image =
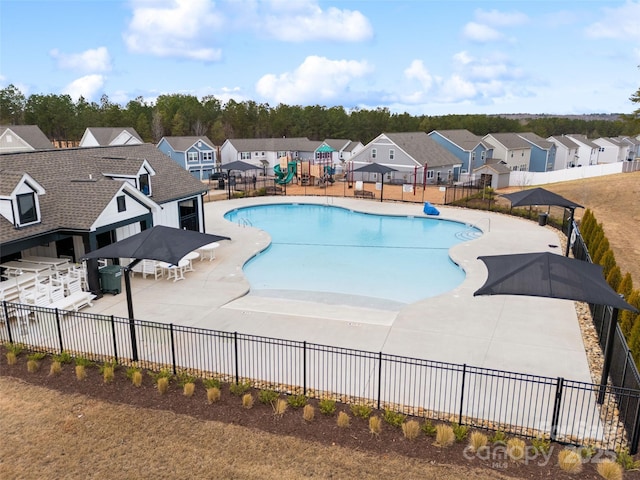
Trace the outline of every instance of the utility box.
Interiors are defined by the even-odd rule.
[[[99,269],[101,289],[102,293],[111,293],[115,295],[121,293],[122,273],[121,267],[118,265],[109,265]]]

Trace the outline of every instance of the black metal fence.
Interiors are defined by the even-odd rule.
[[[640,375],[620,326],[616,324],[612,346],[611,362],[609,374],[610,381],[614,386],[634,390],[640,390]],[[611,306],[607,306],[590,304],[589,306],[594,326],[597,332],[600,346],[604,352],[614,315],[614,310]],[[640,431],[638,424],[640,417],[640,403],[636,398],[634,403],[620,412],[620,420],[624,425],[630,437],[630,447],[632,451],[637,452],[640,438]],[[574,224],[573,228],[576,234],[572,243],[572,252],[575,258],[593,263],[588,249],[580,233],[578,226]],[[625,398],[617,398],[618,404],[626,402]]]
[[[3,302],[5,320],[12,311],[29,312],[29,322],[7,321],[0,323],[0,340],[23,344],[31,350],[58,353],[64,351],[96,361],[116,360],[123,365],[135,364],[142,368],[158,371],[166,367],[176,373],[185,371],[204,378],[214,377],[226,382],[249,382],[257,388],[302,394],[315,398],[331,398],[343,403],[363,404],[419,417],[441,420],[531,437],[542,435],[557,441],[579,445],[591,445],[613,450],[622,447],[638,448],[632,443],[638,428],[639,389],[607,386],[603,405],[597,403],[598,385],[569,380],[475,367],[309,343],[138,320],[134,322],[139,362],[132,362],[131,323],[127,318],[70,312]],[[622,377],[631,378],[628,372]]]
[[[446,187],[446,190],[444,204],[449,205],[457,201],[465,199],[468,200],[469,198],[482,192],[485,184],[479,180],[472,181],[461,184],[455,184]],[[491,194],[487,192],[487,201]]]

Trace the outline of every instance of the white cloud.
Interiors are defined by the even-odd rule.
[[[77,79],[65,87],[62,92],[69,95],[74,101],[78,100],[80,96],[84,97],[87,100],[95,100],[96,93],[98,93],[104,84],[104,79],[103,75],[97,74],[92,74]]]
[[[330,40],[356,42],[373,38],[373,29],[368,19],[360,11],[343,10],[333,7],[323,10],[318,6],[316,1],[277,1],[269,2],[272,11],[268,13],[264,19],[266,30],[271,36],[281,41],[294,42],[302,42],[320,40]]]
[[[111,58],[106,47],[100,47],[95,49],[90,49],[80,53],[72,54],[61,53],[56,49],[51,50],[50,55],[57,60],[58,65],[61,69],[95,73],[96,72],[106,72],[111,70]]]
[[[350,60],[331,60],[324,57],[309,56],[304,61],[295,71],[283,73],[279,75],[268,74],[259,79],[256,85],[256,91],[262,96],[275,103],[294,104],[311,104],[338,99],[348,91],[350,82],[371,72],[372,68],[365,61],[361,62]]]
[[[221,49],[209,47],[212,34],[219,30],[223,23],[222,15],[214,10],[214,4],[206,0],[170,0],[169,2],[153,0],[134,0],[134,6],[133,17],[128,27],[128,31],[123,35],[125,42],[131,51],[139,53],[148,53],[161,57],[179,57],[205,61],[215,61],[221,58]]]
[[[486,11],[479,9],[475,11],[475,17],[479,22],[493,26],[500,27],[508,27],[521,25],[527,23],[528,19],[527,15],[518,12],[510,13],[501,12],[496,10]]]
[[[425,67],[422,60],[413,60],[411,64],[404,72],[405,76],[410,80],[415,79],[419,81],[424,91],[428,91],[431,87],[433,83],[433,77]]]
[[[477,95],[478,91],[472,82],[467,81],[459,75],[454,74],[442,84],[439,94],[438,100],[442,102],[458,102],[470,99]]]
[[[497,41],[503,39],[504,35],[489,26],[473,22],[468,22],[463,29],[463,36],[470,40],[480,42],[488,42]]]
[[[602,20],[591,25],[586,30],[587,36],[594,38],[604,38],[621,39],[631,41],[640,41],[640,1],[629,1],[617,8],[603,8]]]

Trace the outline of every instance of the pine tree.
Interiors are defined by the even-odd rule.
[[[586,243],[588,243],[591,234],[595,223],[595,220],[592,213],[590,209],[587,209],[584,214],[580,222],[579,228],[581,235]]]
[[[631,275],[628,271],[622,279],[618,287],[617,292],[623,295],[624,298],[628,301],[629,297],[633,290],[633,283]]]
[[[612,250],[608,249],[602,256],[599,263],[603,266],[603,274],[605,278],[608,278],[609,274],[616,265],[615,257]]]
[[[621,310],[619,314],[619,323],[622,331],[630,346],[631,341],[630,337],[635,324],[640,322],[636,322],[639,315],[629,310]],[[627,299],[627,303],[640,309],[640,291],[637,290],[632,291]]]
[[[613,290],[618,291],[619,286],[622,280],[622,277],[620,269],[616,264],[609,272],[606,277],[606,280]]]
[[[592,255],[592,259],[593,263],[602,265],[604,266],[602,260],[606,252],[610,251],[610,247],[608,239],[605,237],[603,237],[594,249]],[[606,272],[605,275],[606,277]]]

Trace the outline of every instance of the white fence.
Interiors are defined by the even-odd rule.
[[[510,172],[509,186],[517,186],[522,187],[554,183],[615,174],[625,172],[640,171],[640,161],[637,160],[632,162],[618,162],[610,164],[606,164],[592,165],[547,172],[536,172],[514,171]]]

